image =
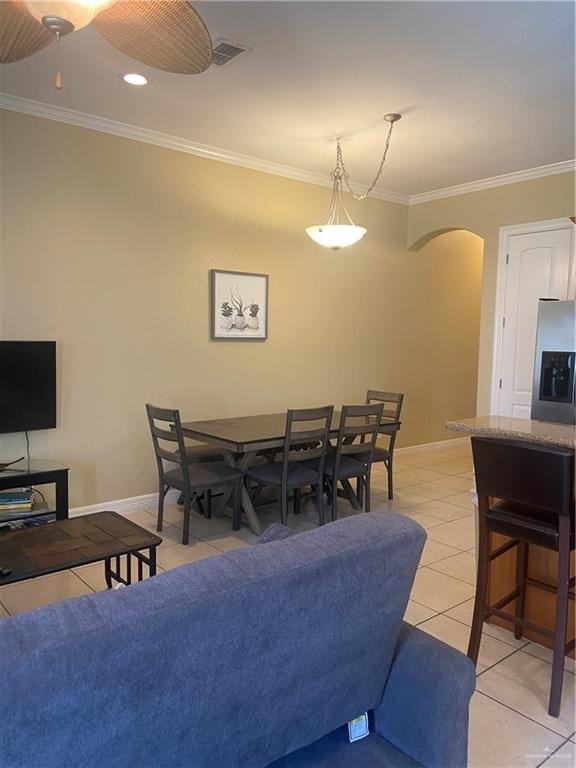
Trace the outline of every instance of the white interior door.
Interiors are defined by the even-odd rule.
[[[505,269],[505,290],[501,331],[501,346],[499,383],[498,414],[523,418],[530,418],[538,304],[539,298],[556,298],[562,300],[568,299],[571,262],[572,232],[569,228],[509,236],[508,241],[507,261]]]

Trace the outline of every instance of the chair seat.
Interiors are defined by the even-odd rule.
[[[339,480],[362,476],[366,474],[366,464],[360,460],[350,456],[342,455],[340,461],[337,478]],[[324,468],[324,475],[333,476],[334,471],[335,455],[331,453],[326,458]]]
[[[372,463],[382,462],[387,462],[390,458],[391,454],[388,449],[376,446],[374,450]]]
[[[486,523],[489,530],[539,546],[558,551],[559,538],[558,515],[544,510],[509,501],[498,501],[491,504],[486,514]],[[571,548],[574,548],[574,522],[572,518]]]
[[[231,467],[223,462],[207,462],[203,463],[189,464],[188,469],[190,481],[190,487],[194,489],[210,488],[219,486],[230,482],[234,482],[243,477],[243,475],[241,471]],[[181,490],[185,489],[185,483],[181,469],[176,469],[165,473],[164,477],[166,484]]]
[[[262,485],[281,486],[283,466],[281,462],[268,462],[268,463],[251,467],[246,473],[248,478]],[[293,488],[301,487],[305,485],[318,483],[319,477],[319,471],[313,466],[298,462],[289,463],[287,483],[288,487]]]

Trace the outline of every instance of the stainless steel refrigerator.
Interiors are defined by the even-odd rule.
[[[532,401],[531,418],[543,421],[572,424],[576,423],[575,387],[576,337],[576,302],[541,299],[539,305]]]

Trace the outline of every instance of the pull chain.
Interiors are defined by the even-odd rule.
[[[58,90],[62,90],[63,86],[63,80],[62,75],[60,70],[58,69],[55,76],[55,88]],[[59,31],[56,31],[55,36],[56,34],[56,39],[57,45],[60,41],[61,37]],[[58,53],[60,50],[58,47]]]
[[[365,192],[361,194],[355,192],[352,187],[349,181],[349,175],[345,167],[339,138],[337,141],[337,157],[336,166],[332,174],[333,179],[337,177],[343,180],[348,190],[356,200],[363,200],[372,192],[379,180],[388,154],[394,123],[400,119],[402,115],[395,114],[386,115],[384,119],[390,124],[380,164],[374,179],[371,184]]]

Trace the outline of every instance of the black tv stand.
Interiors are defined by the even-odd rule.
[[[26,458],[23,456],[15,460],[9,461],[11,462],[6,462],[0,463],[0,472],[4,471],[7,468],[19,462],[24,460]]]
[[[56,519],[67,519],[69,515],[68,486],[68,476],[69,468],[56,462],[48,461],[28,461],[24,459],[0,469],[0,491],[4,491],[22,487],[33,487],[52,483],[55,487],[55,509],[44,509],[38,512],[38,517],[56,513]],[[0,521],[5,522],[10,521],[10,516],[1,516]]]

